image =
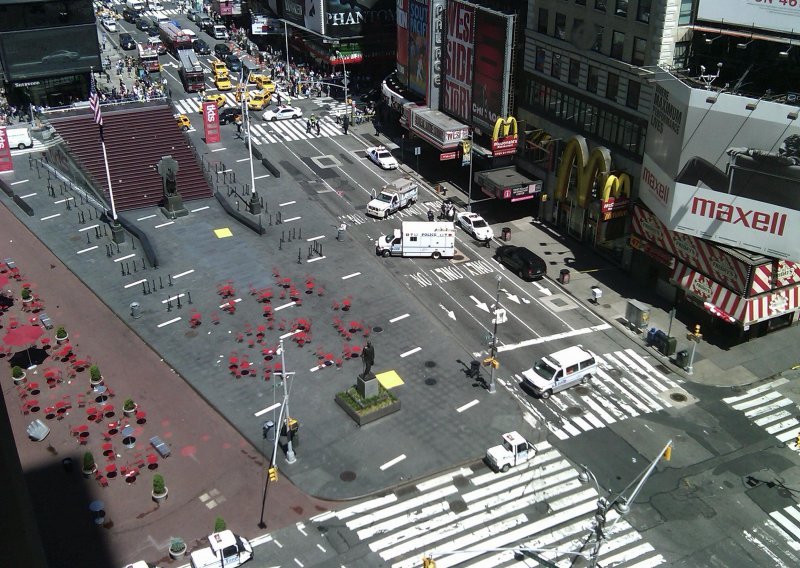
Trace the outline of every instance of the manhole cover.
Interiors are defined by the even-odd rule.
[[[192,337],[196,337],[198,334],[199,333],[195,330],[190,330],[185,333],[185,337],[191,338]]]
[[[687,400],[687,396],[681,393],[672,393],[671,395],[670,393],[670,397],[673,401],[680,402],[684,402]]]
[[[456,254],[452,257],[453,261],[457,261],[464,260],[465,256],[460,254]]]
[[[372,328],[372,331],[376,333],[381,333],[383,330],[383,328],[379,326],[376,326]]]
[[[352,471],[347,470],[340,473],[340,480],[347,482],[351,482],[355,480],[356,478],[356,473]]]
[[[423,365],[427,368],[433,368],[437,365],[435,361],[426,361]]]
[[[431,386],[435,385],[437,382],[437,380],[435,378],[429,377],[424,380],[426,385]]]
[[[584,410],[580,407],[576,406],[571,406],[566,409],[566,413],[569,415],[574,416],[580,416],[584,414]]]
[[[461,513],[467,510],[467,505],[462,499],[458,499],[450,502],[449,503],[450,510],[456,513]]]
[[[582,395],[584,396],[589,395],[590,391],[588,387],[584,385],[577,385],[574,390],[577,394]]]

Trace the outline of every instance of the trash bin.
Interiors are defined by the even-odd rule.
[[[129,308],[130,306],[130,310],[131,316],[135,319],[139,319],[141,316],[141,307],[139,303],[137,302],[131,302]]]
[[[274,422],[270,420],[267,421],[262,424],[263,437],[270,441],[274,441],[275,437]]]
[[[472,360],[470,364],[469,376],[475,379],[479,378],[480,374],[480,369],[481,363],[477,360]]]
[[[679,367],[684,368],[688,367],[689,359],[689,355],[688,351],[684,349],[677,352],[675,358],[676,363]]]
[[[504,241],[510,241],[511,237],[511,228],[509,227],[503,227],[501,231],[501,239]]]
[[[559,282],[562,284],[568,284],[570,281],[570,271],[567,269],[561,269],[559,273]]]

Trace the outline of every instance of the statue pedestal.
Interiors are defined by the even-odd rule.
[[[121,224],[116,221],[112,221],[111,225],[112,239],[113,243],[119,244],[125,242],[125,232]]]
[[[164,196],[164,205],[161,206],[162,213],[169,219],[174,219],[178,217],[187,216],[189,213],[183,204],[182,198],[179,194]]]
[[[365,377],[361,375],[357,376],[356,390],[363,399],[369,399],[378,396],[379,392],[379,387],[380,385],[374,373],[370,373]]]

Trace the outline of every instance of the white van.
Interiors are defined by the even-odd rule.
[[[10,148],[16,148],[21,149],[33,147],[33,140],[30,134],[30,129],[26,127],[21,127],[17,128],[8,128],[6,130]]]
[[[525,382],[533,389],[534,393],[546,400],[553,394],[580,383],[586,383],[596,372],[598,366],[596,356],[579,345],[561,350],[545,357],[536,362],[534,366],[522,373]]]
[[[214,25],[213,30],[213,37],[218,40],[228,40],[228,33],[226,28],[222,25]]]

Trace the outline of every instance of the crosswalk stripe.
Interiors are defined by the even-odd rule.
[[[744,394],[731,397],[723,398],[723,401],[732,406],[732,404],[746,399],[766,391],[768,391],[787,382],[787,379],[783,377],[757,387],[750,389]]]
[[[453,484],[405,501],[402,501],[394,505],[382,509],[373,513],[364,515],[357,519],[347,522],[346,525],[349,529],[353,530],[375,522],[416,507],[425,503],[439,499],[458,492],[458,490]]]
[[[759,418],[753,421],[756,425],[763,426],[790,416],[793,414],[785,410],[781,410],[777,412],[769,415],[765,417]]]
[[[732,405],[730,406],[736,410],[746,410],[758,406],[760,406],[766,402],[773,400],[782,396],[779,392],[771,391],[771,392],[750,400]]]
[[[770,512],[770,517],[784,530],[792,536],[796,540],[800,541],[800,528],[779,511]]]
[[[791,418],[793,419],[783,421],[777,424],[767,427],[766,430],[768,433],[773,434],[787,430],[791,428],[796,432],[798,430],[794,427],[800,423],[796,418]]]
[[[746,417],[751,418],[769,413],[780,408],[794,404],[789,398],[781,398],[769,404],[758,408],[754,408],[744,413]],[[775,393],[779,395],[779,393]]]

